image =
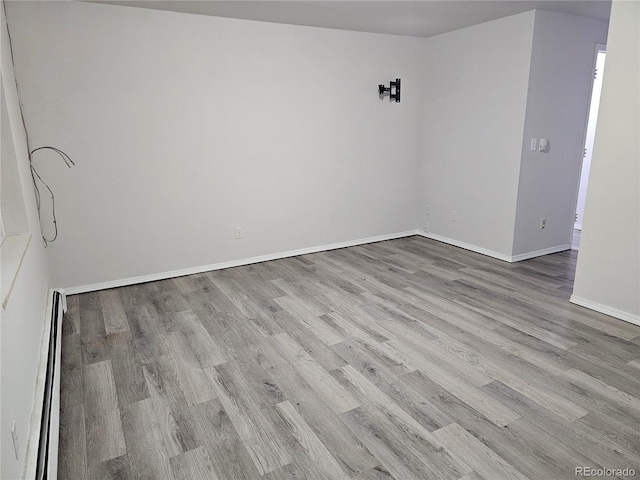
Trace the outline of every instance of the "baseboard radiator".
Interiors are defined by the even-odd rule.
[[[44,394],[40,427],[40,432],[36,466],[36,480],[57,479],[58,448],[60,399],[60,375],[62,323],[62,317],[66,307],[66,299],[63,292],[53,291],[50,332],[49,339]]]

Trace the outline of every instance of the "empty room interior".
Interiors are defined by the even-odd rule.
[[[1,479],[124,479],[493,479],[636,478],[640,475],[640,179],[639,116],[640,2],[633,0],[553,1],[193,1],[1,0],[2,152]],[[590,134],[588,189],[581,191],[580,232],[574,230],[585,146]],[[597,127],[587,134],[590,105],[598,101]]]

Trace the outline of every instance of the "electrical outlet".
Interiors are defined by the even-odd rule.
[[[19,460],[19,454],[20,448],[19,439],[16,427],[16,423],[14,419],[12,426],[11,433],[16,460]]]
[[[547,152],[549,149],[549,142],[547,138],[540,138],[538,142],[538,151],[541,152]]]
[[[242,227],[240,226],[236,227],[235,228],[235,238],[238,239],[242,239],[243,237]]]
[[[537,151],[537,138],[533,138],[531,139],[531,143],[530,150],[533,151]]]
[[[426,215],[431,215],[432,211],[432,207],[429,203],[427,206],[426,204],[426,208],[425,211]]]
[[[453,210],[451,216],[451,220],[453,221],[457,221],[457,211],[455,210]]]
[[[545,228],[546,226],[546,218],[541,218],[540,224],[540,228],[541,230]]]

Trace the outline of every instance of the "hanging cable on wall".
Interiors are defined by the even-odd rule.
[[[16,88],[20,113],[25,136],[31,176],[33,182],[41,234],[46,247],[57,239],[58,233],[58,229],[55,208],[55,196],[52,190],[49,186],[42,178],[34,166],[32,156],[35,152],[46,149],[53,150],[61,156],[68,168],[75,164],[67,154],[56,147],[46,146],[39,147],[31,150],[30,146],[30,142],[19,85],[15,73],[15,64],[12,41],[9,27],[6,2],[2,1],[8,37],[8,41]],[[54,232],[53,237],[49,238],[45,235],[45,231],[42,220],[41,201],[41,195],[38,181],[47,189],[51,197],[52,203],[52,220],[54,227]]]
[[[64,152],[54,147],[44,146],[32,150],[29,154],[31,176],[33,181],[36,199],[36,204],[38,212],[40,225],[43,239],[45,243],[45,247],[56,240],[58,235],[58,231],[55,207],[55,196],[48,184],[44,181],[35,168],[32,162],[32,156],[34,152],[46,149],[49,149],[54,151],[60,155],[68,168],[75,164],[69,156]],[[41,204],[41,196],[38,184],[38,179],[48,191],[51,197],[52,205],[52,220],[54,227],[54,234],[52,238],[47,238],[44,232],[44,228],[42,223]]]

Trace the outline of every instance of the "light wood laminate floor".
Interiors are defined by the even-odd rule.
[[[640,327],[570,304],[576,254],[575,250],[510,264],[420,237],[406,238],[69,297],[63,328],[59,478],[240,479],[526,479],[574,478],[578,467],[640,469]]]

